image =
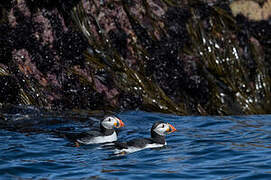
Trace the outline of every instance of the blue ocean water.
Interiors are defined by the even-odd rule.
[[[14,127],[19,129],[21,121],[29,121],[34,130],[37,126],[40,130],[33,133],[32,131],[25,132],[10,130],[4,128],[0,129],[0,179],[117,179],[202,179],[206,180],[215,179],[239,180],[246,179],[271,179],[271,115],[239,116],[213,117],[207,116],[178,116],[167,114],[150,113],[139,111],[133,111],[118,114],[118,117],[125,122],[125,127],[119,130],[119,140],[124,141],[140,137],[149,137],[150,128],[154,122],[162,120],[171,124],[179,130],[167,136],[167,147],[156,149],[147,149],[122,156],[115,156],[112,149],[104,148],[100,145],[90,145],[75,147],[67,140],[50,133],[50,130],[55,129],[68,128],[69,131],[76,131],[87,130],[90,124],[92,125],[96,123],[95,119],[90,117],[77,117],[87,120],[81,121],[74,121],[72,118],[60,116],[30,116],[17,114],[10,117],[17,118],[13,123],[18,123]],[[53,123],[40,123],[42,119],[54,119]]]

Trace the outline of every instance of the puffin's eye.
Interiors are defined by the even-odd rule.
[[[111,122],[111,121],[110,117],[108,121]]]
[[[162,128],[164,128],[165,127],[163,123]]]

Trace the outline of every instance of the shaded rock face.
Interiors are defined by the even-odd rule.
[[[0,91],[1,96],[0,97],[0,102],[12,102],[17,105],[18,101],[17,99],[19,98],[18,95],[19,91],[18,88],[19,88],[15,79],[11,77],[5,76],[0,78],[0,82],[1,86]]]
[[[1,23],[1,32],[5,33],[1,37],[1,55],[2,63],[10,67],[11,73],[16,75],[17,84],[23,87],[27,86],[24,80],[30,80],[38,83],[38,87],[32,87],[38,91],[28,93],[38,102],[41,97],[48,107],[83,108],[85,107],[94,108],[96,103],[92,103],[94,90],[89,87],[82,86],[79,81],[79,78],[74,75],[67,76],[69,69],[76,66],[84,68],[85,61],[83,53],[89,45],[83,37],[81,33],[72,30],[72,28],[67,28],[62,17],[58,11],[54,6],[50,5],[50,10],[42,8],[45,4],[41,4],[41,8],[30,13],[30,6],[33,11],[31,4],[28,6],[30,1],[14,1],[13,6],[10,10],[8,16],[9,23]],[[82,90],[90,92],[76,95],[76,100],[74,100],[74,95],[68,93],[72,91],[73,88],[80,93]],[[9,98],[0,102],[18,103],[19,102],[14,95],[14,98]],[[6,92],[10,88],[14,87],[15,80],[11,84],[7,80]],[[83,98],[90,102],[80,103]],[[67,98],[66,95],[70,95],[71,98]],[[44,105],[38,103],[34,105]],[[6,79],[8,77],[0,77]],[[72,81],[72,86],[70,81]]]
[[[262,52],[265,63],[270,64],[270,32],[270,25],[269,21],[252,22],[241,16],[233,17],[230,11],[229,4],[216,1],[199,2],[152,0],[116,1],[110,0],[102,1],[96,0],[92,1],[78,0],[74,1],[56,0],[35,1],[31,0],[14,0],[6,2],[0,2],[1,17],[0,24],[0,81],[2,85],[0,97],[0,103],[29,104],[59,110],[67,109],[110,110],[127,110],[138,109],[180,114],[230,114],[238,106],[238,113],[246,112],[245,105],[234,100],[238,91],[227,81],[223,79],[225,75],[218,70],[227,69],[221,64],[217,65],[207,58],[217,56],[217,60],[225,54],[232,56],[226,46],[216,51],[210,50],[212,46],[216,48],[220,42],[226,44],[230,41],[235,44],[249,76],[248,80],[252,90],[256,88],[255,74],[262,70],[258,65],[260,61],[256,61],[255,54]],[[227,18],[236,20],[235,24],[227,23]],[[216,99],[220,94],[228,94],[225,98]],[[195,26],[194,32],[188,31],[190,26]],[[226,15],[221,13],[220,9],[225,9]],[[224,99],[228,99],[228,103],[223,105]],[[223,28],[228,29],[230,33],[225,33]],[[217,16],[221,16],[222,23],[218,20]],[[257,48],[253,51],[252,46]]]
[[[120,29],[112,30],[111,29],[108,33],[110,39],[112,44],[112,47],[118,51],[123,58],[126,58],[127,56],[128,47],[127,46],[127,37],[128,39],[126,32],[122,29],[118,28]]]
[[[190,39],[186,28],[186,24],[191,16],[190,12],[186,9],[176,8],[169,8],[165,15],[165,26],[167,27],[168,37],[162,37],[161,40],[152,45],[149,53],[153,55],[147,63],[148,72],[153,74],[156,80],[166,93],[169,96],[174,99],[178,102],[183,95],[187,94],[194,98],[192,99],[198,103],[205,104],[208,98],[208,82],[201,77],[196,66],[196,60],[195,58],[182,55],[184,46],[190,43]]]

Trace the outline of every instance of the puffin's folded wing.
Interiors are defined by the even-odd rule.
[[[120,149],[127,149],[128,147],[127,143],[125,142],[115,142],[114,145],[115,148]]]

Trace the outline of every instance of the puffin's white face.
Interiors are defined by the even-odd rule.
[[[108,116],[110,117],[107,117],[101,122],[104,128],[105,127],[107,129],[113,129],[114,127],[119,128],[124,126],[124,124],[119,118],[112,116]]]
[[[177,130],[170,124],[168,123],[161,123],[153,130],[158,134],[164,136],[167,134],[169,134]]]

